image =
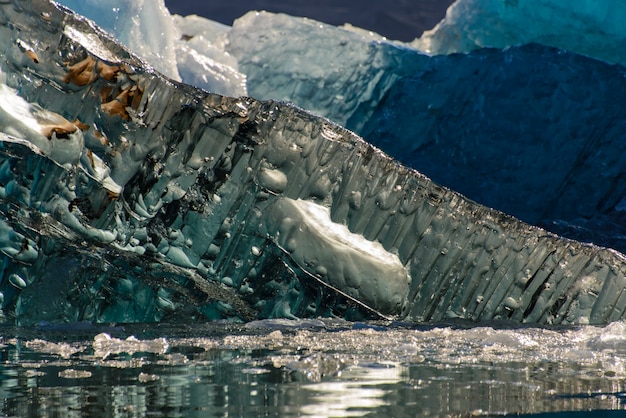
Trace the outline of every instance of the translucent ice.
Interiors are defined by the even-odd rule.
[[[607,55],[619,57],[620,19],[625,9],[616,2],[601,2],[600,7],[577,4],[459,1],[450,9],[447,19],[421,40],[454,47],[449,38],[466,39],[452,30],[467,30],[494,37],[493,47],[514,46],[504,50],[480,50],[461,55],[428,57],[409,45],[388,41],[376,34],[350,27],[338,28],[307,19],[261,12],[251,12],[236,21],[232,29],[196,16],[172,17],[162,10],[163,18],[175,21],[182,38],[176,39],[178,67],[184,81],[220,94],[287,100],[350,128],[397,159],[475,200],[570,237],[626,250],[621,232],[619,203],[625,195],[619,179],[623,175],[621,106],[624,88],[605,88],[624,85],[623,69],[538,44],[515,46],[532,40],[607,60]]]
[[[296,200],[281,198],[267,208],[267,217],[262,221],[261,232],[269,236],[274,236],[278,245],[299,265],[318,276],[327,284],[375,309],[386,312],[403,312],[406,308],[408,290],[410,282],[408,273],[397,255],[389,252],[379,243],[367,240],[361,235],[352,233],[345,225],[332,222],[328,208],[310,201]]]
[[[515,46],[505,49],[481,49],[469,53],[430,57],[404,45],[389,42],[370,34],[358,33],[291,16],[266,13],[250,13],[236,21],[228,36],[227,51],[239,60],[239,68],[246,73],[249,93],[255,97],[288,100],[348,127],[404,163],[420,170],[435,180],[489,206],[494,207],[533,223],[540,223],[579,238],[626,249],[626,245],[602,234],[617,220],[613,208],[624,196],[623,182],[618,179],[624,176],[623,107],[626,85],[623,68],[565,51],[536,44]],[[575,224],[579,227],[568,228],[564,225]]]
[[[35,108],[60,115],[79,129],[84,140],[79,159],[42,150],[26,131],[6,129],[0,135],[0,227],[3,232],[0,283],[3,317],[22,323],[65,321],[119,322],[173,320],[296,318],[325,316],[398,318],[420,321],[463,318],[475,320],[497,318],[543,323],[603,323],[624,317],[625,258],[618,252],[563,239],[476,203],[393,160],[346,129],[296,107],[279,102],[219,96],[164,78],[86,20],[43,0],[32,0],[26,10],[18,0],[0,5],[0,69],[5,76],[5,92],[21,104],[25,121]],[[58,142],[75,151],[76,142]]]
[[[346,126],[406,164],[416,168],[441,183],[483,203],[568,236],[626,250],[620,227],[619,202],[623,200],[621,147],[623,88],[605,88],[624,84],[623,70],[577,56],[574,52],[611,62],[622,62],[622,21],[626,11],[621,2],[605,0],[598,3],[578,2],[538,2],[459,0],[449,9],[447,19],[412,45],[390,42],[373,33],[349,27],[337,28],[311,20],[255,11],[237,20],[232,29],[196,16],[174,18],[182,39],[177,41],[178,67],[185,81],[218,93],[289,101]],[[437,54],[473,50],[486,46],[513,47],[505,50],[483,50],[464,55],[429,58],[414,48]],[[116,14],[132,14],[133,8],[120,1]],[[159,9],[163,19],[173,20],[166,10]],[[558,49],[536,45],[520,46],[535,41]],[[93,17],[107,25],[106,15]]]

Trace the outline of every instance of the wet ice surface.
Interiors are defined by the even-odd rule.
[[[273,416],[453,416],[549,413],[555,411],[620,410],[624,396],[624,321],[603,327],[551,328],[474,324],[412,325],[312,320],[305,321],[273,320],[237,325],[222,323],[184,325],[200,319],[293,316],[289,302],[307,316],[330,315],[360,318],[342,298],[328,298],[318,282],[327,276],[329,288],[343,284],[341,274],[330,270],[345,241],[336,238],[333,252],[324,238],[353,235],[330,233],[344,226],[386,249],[378,259],[397,266],[394,249],[402,256],[395,282],[402,291],[405,264],[415,279],[413,320],[421,321],[455,315],[477,319],[496,316],[531,321],[610,321],[624,313],[624,259],[620,254],[547,237],[543,232],[468,203],[464,199],[393,163],[345,131],[290,106],[219,97],[170,83],[108,41],[82,20],[47,11],[27,13],[6,3],[2,42],[7,54],[5,99],[32,110],[39,101],[58,114],[91,122],[85,137],[76,126],[74,142],[60,150],[50,141],[61,126],[45,133],[27,130],[18,139],[2,135],[5,148],[1,240],[4,253],[2,307],[7,320],[23,324],[46,320],[138,321],[178,319],[181,323],[114,326],[44,324],[34,328],[0,326],[2,415],[7,416]],[[383,310],[372,295],[385,295],[368,280],[369,291],[351,295],[384,313],[400,311],[402,299]],[[299,230],[324,228],[326,237],[282,241],[294,220]],[[354,250],[339,265],[375,248],[353,238],[346,243]],[[69,179],[46,187],[32,178]],[[308,254],[323,255],[323,264],[297,252],[308,245]],[[307,281],[315,275],[314,287],[299,286],[298,276]],[[15,106],[3,110],[2,120],[10,120]],[[201,35],[215,36],[225,28],[214,27]],[[101,243],[97,248],[83,244],[88,237]],[[528,47],[535,63],[539,47]],[[271,211],[282,208],[291,221]],[[79,160],[86,137],[90,147]],[[68,164],[83,174],[74,178]]]
[[[0,344],[3,366],[0,371],[2,404],[0,414],[8,416],[44,415],[79,416],[95,412],[100,416],[143,416],[147,414],[175,416],[264,416],[413,416],[417,415],[452,416],[550,413],[554,411],[602,411],[623,409],[626,353],[626,322],[617,322],[604,327],[519,328],[495,323],[469,327],[459,323],[428,326],[380,323],[357,323],[334,320],[264,320],[241,324],[213,323],[189,326],[165,324],[102,326],[85,325],[41,325],[35,328],[2,327]]]

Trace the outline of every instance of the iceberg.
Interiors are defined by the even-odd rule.
[[[326,317],[397,319],[422,322],[458,318],[471,320],[500,319],[537,323],[604,323],[625,317],[626,258],[618,251],[565,239],[473,201],[389,157],[351,131],[299,107],[281,101],[221,96],[165,77],[87,19],[47,0],[32,0],[27,9],[17,0],[0,4],[1,91],[0,146],[1,309],[5,320],[20,323],[89,321],[94,322],[183,321],[215,319],[311,318]]]
[[[555,0],[458,0],[447,10],[446,17],[437,26],[410,43],[415,47],[431,54],[447,54],[455,52],[466,52],[485,47],[503,48],[508,46],[535,43],[556,47],[612,63],[626,64],[626,54],[624,48],[624,22],[626,18],[626,5],[618,0],[602,0],[596,1],[578,0],[566,2]]]
[[[624,68],[557,48],[533,43],[500,49],[484,48],[461,54],[430,56],[405,44],[387,41],[373,34],[323,25],[310,20],[262,12],[251,12],[237,20],[228,34],[227,52],[238,60],[240,70],[246,74],[249,94],[260,99],[276,98],[292,102],[349,128],[400,161],[419,170],[434,180],[488,206],[496,208],[533,224],[540,224],[557,232],[625,250],[626,246],[605,233],[602,225],[620,223],[621,211],[617,210],[625,192],[621,179],[624,175],[623,109],[626,87]],[[449,15],[468,1],[460,1],[451,6]],[[458,21],[463,23],[465,14],[458,12]],[[561,28],[568,35],[578,33]],[[590,231],[581,236],[582,227]],[[478,10],[469,16],[481,16]]]
[[[237,62],[224,49],[219,38],[229,27],[212,21],[195,16],[171,16],[162,0],[138,1],[133,2],[120,0],[103,3],[95,0],[65,0],[58,2],[93,21],[157,70],[172,79],[194,85],[212,92],[232,96],[243,96],[247,94],[245,75],[238,71]]]
[[[626,11],[618,2],[604,1],[598,6],[522,3],[461,0],[450,6],[447,18],[412,44],[397,42],[351,26],[335,27],[309,19],[264,12],[251,12],[236,20],[232,28],[196,16],[174,17],[179,66],[185,82],[222,94],[288,101],[349,128],[401,162],[476,201],[568,237],[626,251],[622,222],[624,205],[622,120],[620,103],[624,103],[624,67],[598,62],[604,55],[619,56],[604,44],[622,42],[617,21]],[[457,49],[465,54],[430,56],[422,52],[442,53],[424,45],[439,35],[442,45],[455,45],[447,38],[464,38],[457,34],[446,35],[451,29],[468,26],[481,33],[491,30],[500,43],[483,43],[473,48]],[[579,43],[577,33],[596,33],[603,41],[585,35]],[[587,49],[576,48],[589,40]],[[120,0],[117,9],[124,9],[125,2]],[[543,16],[559,16],[549,22]],[[506,36],[497,31],[510,28]],[[165,10],[163,19],[173,19]],[[235,80],[229,87],[224,80]],[[486,44],[495,47],[476,49]]]

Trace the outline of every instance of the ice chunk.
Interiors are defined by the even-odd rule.
[[[397,76],[395,67],[397,63],[389,60],[380,44],[384,39],[370,33],[339,28],[308,19],[264,12],[250,12],[235,21],[231,30],[227,32],[227,42],[224,46],[227,52],[237,60],[240,70],[246,74],[248,93],[254,98],[286,100],[333,120],[358,132],[363,122],[378,104],[389,86]]]
[[[353,318],[379,317],[426,321],[457,317],[475,320],[498,318],[540,323],[602,323],[622,318],[626,304],[625,256],[614,251],[561,238],[475,203],[392,159],[350,131],[287,103],[220,96],[174,82],[155,72],[84,19],[43,0],[32,0],[28,9],[17,7],[15,3],[0,3],[0,69],[6,76],[6,85],[28,104],[79,122],[84,136],[82,158],[59,164],[26,139],[0,132],[0,207],[3,255],[0,285],[4,318],[27,324],[43,320],[117,322],[172,320],[295,318],[338,316]],[[107,52],[92,48],[94,35]],[[68,26],[86,36],[68,36]],[[32,49],[25,49],[18,40],[27,40]]]
[[[152,353],[163,354],[169,349],[169,344],[165,338],[141,341],[133,336],[128,337],[124,340],[112,337],[106,333],[100,333],[94,337],[93,346],[95,357],[103,358],[122,353],[127,353],[131,355],[138,352],[145,353]]]
[[[178,68],[185,81],[210,91],[235,96],[250,94],[256,98],[288,100],[352,129],[399,160],[479,202],[575,238],[626,249],[626,245],[603,227],[617,222],[612,207],[625,193],[617,179],[622,175],[620,106],[623,88],[605,89],[607,79],[614,85],[624,84],[622,70],[555,49],[535,45],[514,47],[504,50],[484,50],[465,55],[429,58],[405,44],[390,42],[375,34],[349,27],[337,28],[307,19],[255,11],[237,20],[232,28],[195,16],[172,18],[182,35],[177,44]],[[440,25],[443,34],[448,26],[463,27],[468,22],[479,22],[487,30],[500,30],[503,16],[537,23],[531,27],[539,33],[560,33],[553,45],[569,47],[559,40],[572,38],[569,24],[592,25],[601,33],[620,14],[621,6],[604,2],[601,11],[549,3],[532,8],[512,2],[508,5],[459,1],[451,9],[447,20]],[[560,11],[556,24],[544,24],[534,13],[546,16]],[[494,14],[493,25],[477,19],[485,14]],[[117,14],[129,14],[122,7],[134,8],[121,2]],[[606,180],[599,183],[594,180],[597,172]],[[572,49],[593,56],[595,52]],[[616,14],[604,15],[615,7]],[[512,36],[527,33],[519,29]],[[515,40],[498,46],[517,44]]]
[[[478,51],[468,55],[428,58],[406,44],[390,42],[375,34],[349,27],[337,28],[307,19],[254,11],[237,20],[232,28],[196,16],[172,17],[182,37],[172,30],[167,36],[176,38],[178,67],[185,81],[210,91],[235,96],[250,94],[256,98],[288,100],[350,128],[403,162],[418,169],[438,181],[482,203],[567,235],[626,250],[626,245],[603,231],[603,224],[616,222],[611,210],[625,193],[615,180],[622,175],[618,136],[623,128],[619,122],[622,89],[606,89],[605,79],[616,85],[623,84],[622,71],[563,51],[534,45],[510,48],[504,51]],[[554,3],[484,2],[463,0],[451,7],[447,18],[432,34],[423,36],[423,42],[441,37],[448,46],[450,37],[475,40],[475,34],[493,37],[496,47],[535,41],[604,59],[609,55],[618,56],[623,7],[616,2],[602,1],[601,7]],[[120,2],[113,13],[115,22],[142,6]],[[579,41],[573,26],[586,27],[583,42]],[[111,27],[105,13],[94,18]],[[468,29],[467,37],[445,34]],[[606,181],[594,182],[595,173],[601,173]],[[611,41],[618,47],[595,47]],[[160,11],[164,18],[172,19],[165,10]],[[597,146],[596,155],[586,155]]]
[[[60,3],[91,19],[118,39],[136,54],[165,75],[175,80],[186,82],[216,93],[234,96],[246,95],[245,76],[237,71],[237,62],[224,51],[219,36],[225,29],[224,25],[194,16],[183,17],[170,15],[163,0],[153,1],[140,1],[120,0],[104,3],[91,0],[86,1],[62,0]],[[101,59],[113,60],[100,54]]]
[[[591,231],[582,238],[606,245],[619,245],[610,235],[601,232],[605,217],[626,192],[620,179],[624,174],[623,107],[626,85],[623,68],[554,48],[533,44],[500,49],[483,49],[464,54],[430,57],[406,46],[305,19],[268,13],[250,13],[236,21],[228,34],[227,51],[239,60],[239,68],[246,73],[249,93],[254,97],[287,100],[348,127],[402,162],[418,169],[436,181],[461,192],[473,199],[521,218],[578,237],[581,226]],[[570,228],[557,227],[555,219],[578,226]],[[575,32],[563,29],[563,33],[576,38]],[[593,220],[581,225],[581,218]],[[568,10],[572,5],[558,4]],[[458,2],[456,7],[471,2]]]
[[[116,37],[129,48],[164,74],[176,80],[180,80],[176,63],[176,41],[179,36],[172,18],[164,4],[164,0],[150,1],[138,0],[121,0],[102,2],[94,0],[62,0],[60,3],[93,20]]]
[[[181,35],[177,50],[177,63],[179,72],[184,82],[215,93],[233,96],[247,96],[246,78],[244,74],[238,71],[238,62],[224,49],[225,35],[229,27],[210,20],[191,15],[185,17],[173,16],[175,22]]]
[[[538,43],[564,49],[613,63],[626,64],[626,53],[624,49],[624,41],[626,34],[623,23],[626,19],[626,4],[619,0],[603,0],[591,2],[586,0],[576,0],[565,2],[557,0],[507,0],[457,0],[448,10],[445,18],[433,29],[424,33],[420,38],[415,40],[412,45],[431,54],[447,54],[455,52],[465,52],[484,47],[494,47],[501,48],[529,43]]]

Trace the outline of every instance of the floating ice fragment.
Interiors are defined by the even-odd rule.
[[[49,354],[54,354],[59,356],[64,359],[69,359],[71,356],[81,352],[85,349],[83,346],[74,346],[67,343],[61,343],[51,342],[40,339],[33,339],[35,340],[26,341],[25,344],[26,347],[34,351]]]
[[[62,378],[71,379],[81,379],[88,378],[92,376],[92,372],[87,370],[81,370],[73,369],[69,368],[71,369],[65,369],[58,372],[58,377]]]
[[[267,320],[261,320],[251,321],[245,324],[245,328],[270,329],[278,330],[269,334],[269,338],[277,338],[280,334],[273,334],[276,332],[280,332],[281,329],[325,329],[326,325],[324,322],[318,319],[303,319],[299,320],[285,319],[271,319]]]
[[[160,378],[161,377],[155,374],[151,374],[143,372],[142,372],[138,375],[137,379],[139,382],[144,383],[155,381],[159,380]]]
[[[102,358],[121,353],[127,353],[131,355],[138,352],[152,353],[159,354],[165,354],[170,346],[165,338],[160,338],[152,340],[139,340],[133,336],[129,336],[124,340],[112,337],[106,333],[100,333],[94,337],[93,346],[94,352],[94,356]]]

